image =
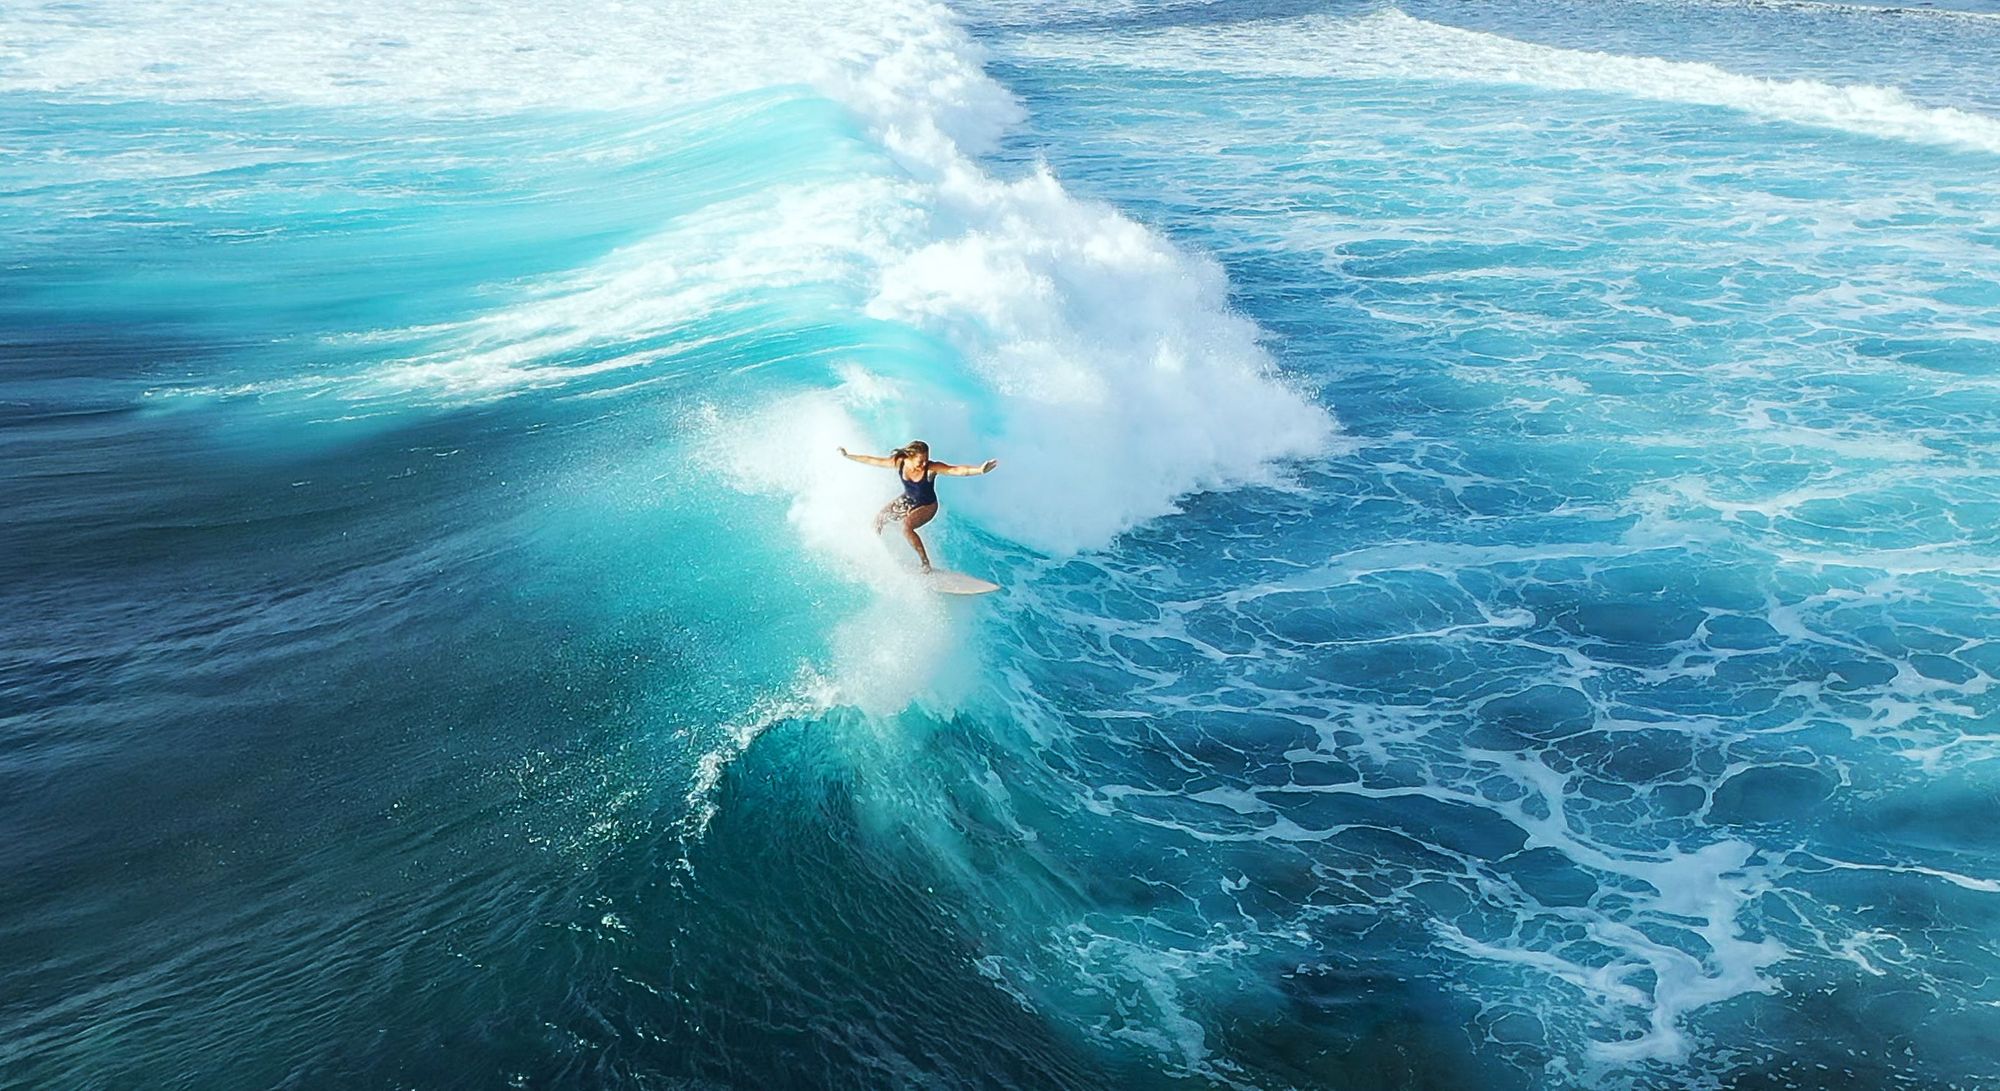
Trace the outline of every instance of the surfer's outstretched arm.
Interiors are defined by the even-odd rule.
[[[890,458],[850,453],[845,447],[839,447],[839,452],[842,456],[850,460],[869,465],[887,468],[896,468],[896,462]]]
[[[978,466],[961,466],[933,461],[929,464],[939,475],[962,476],[977,476],[992,472],[997,466],[997,459],[990,459]]]

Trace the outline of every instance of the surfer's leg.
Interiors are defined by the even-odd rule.
[[[917,533],[917,529],[929,522],[934,516],[939,508],[936,504],[930,504],[910,510],[903,520],[904,535],[919,557],[924,572],[930,571],[931,567],[923,541]]]
[[[879,535],[888,522],[894,519],[898,519],[905,515],[911,510],[906,499],[898,497],[887,504],[880,510],[874,520],[873,527],[875,534]]]

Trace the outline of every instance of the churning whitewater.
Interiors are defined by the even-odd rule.
[[[1980,0],[1925,12],[1850,4],[1559,0],[1528,12],[1437,2],[736,4],[26,2],[0,16],[0,1084],[41,1087],[2000,1088],[2000,781],[2000,91],[2000,15]],[[949,461],[1001,460],[991,477],[941,480],[932,556],[1004,589],[974,600],[927,591],[905,546],[868,526],[895,483],[839,457],[922,439]]]

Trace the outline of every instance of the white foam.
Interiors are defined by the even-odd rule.
[[[1523,831],[1525,849],[1549,848],[1599,875],[1620,877],[1618,906],[1542,907],[1590,944],[1548,946],[1523,929],[1503,939],[1477,939],[1446,921],[1433,923],[1440,942],[1464,954],[1487,961],[1512,965],[1568,983],[1589,996],[1596,1007],[1627,1012],[1614,1026],[1634,1031],[1618,1040],[1593,1039],[1589,1051],[1600,1062],[1619,1066],[1646,1061],[1685,1062],[1692,1048],[1685,1026],[1691,1012],[1748,993],[1771,991],[1778,986],[1764,972],[1790,953],[1770,937],[1753,938],[1739,930],[1738,916],[1770,883],[1751,862],[1753,846],[1738,840],[1720,840],[1696,848],[1641,852],[1597,844],[1567,814],[1568,778],[1535,758],[1485,751],[1476,756],[1527,790],[1508,801],[1446,786],[1372,787],[1364,783],[1317,785],[1290,783],[1274,788],[1221,787],[1184,797],[1259,820],[1251,825],[1225,822],[1220,829],[1133,811],[1122,812],[1129,820],[1176,831],[1200,841],[1317,842],[1339,835],[1347,825],[1312,828],[1300,825],[1262,798],[1262,793],[1337,795],[1384,799],[1425,798],[1492,811]],[[1098,788],[1098,799],[1109,802],[1131,797],[1180,796],[1175,791],[1116,785]],[[1659,939],[1668,933],[1697,938],[1704,955]],[[1432,846],[1442,857],[1456,856],[1447,848]],[[1648,985],[1634,983],[1642,973],[1651,976]]]
[[[384,0],[319,0],[274,5],[247,0],[49,3],[10,4],[0,43],[0,89],[93,97],[353,107],[473,114],[539,108],[615,108],[692,100],[783,82],[809,81],[828,70],[831,57],[864,41],[869,9],[857,8],[851,21],[829,7],[780,1],[748,8],[709,0],[690,0],[667,7],[557,0],[536,4],[462,2],[411,6]]]
[[[1830,868],[1841,870],[1857,870],[1920,875],[1941,880],[1966,890],[1984,893],[2000,893],[2000,880],[1969,876],[1952,871],[1913,864],[1901,865],[1867,864],[1821,858]]]
[[[2000,13],[1931,6],[1901,6],[1887,3],[1877,4],[1828,2],[1824,0],[1719,0],[1724,4],[1739,4],[1753,8],[1771,8],[1865,17],[1895,17],[1953,19],[1981,22],[2000,21]]]
[[[1838,85],[1810,79],[1770,79],[1734,73],[1710,64],[1556,48],[1428,22],[1392,9],[1356,18],[1314,16],[1281,22],[1238,23],[1197,29],[1180,28],[1108,41],[1097,35],[1026,35],[1013,48],[1024,56],[1054,58],[1077,63],[1109,63],[1178,72],[1202,70],[1244,75],[1304,78],[1421,80],[1516,85],[1726,108],[1773,120],[1886,138],[2000,154],[2000,119],[1955,108],[1923,106],[1896,88],[1867,85]]]
[[[992,528],[1028,545],[1059,553],[1098,546],[1136,523],[1171,511],[1178,497],[1196,490],[1264,479],[1271,461],[1319,451],[1331,431],[1325,415],[1277,378],[1253,324],[1228,310],[1225,278],[1216,263],[1189,255],[1106,206],[1075,200],[1044,171],[1014,182],[997,181],[958,163],[940,188],[939,213],[964,225],[904,254],[885,268],[871,312],[942,334],[969,360],[982,387],[979,410],[997,410],[992,423],[955,440],[942,457],[1004,456],[1003,472],[963,490],[965,506]]]

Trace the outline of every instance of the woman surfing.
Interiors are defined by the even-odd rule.
[[[978,466],[958,466],[930,459],[928,445],[920,440],[914,440],[885,457],[854,454],[841,447],[839,453],[852,461],[895,470],[902,485],[902,494],[885,505],[875,518],[874,528],[877,535],[891,519],[901,519],[905,537],[918,556],[925,574],[932,570],[925,546],[917,531],[934,517],[939,508],[934,479],[939,476],[976,476],[990,473],[997,465],[997,460],[990,459]]]

